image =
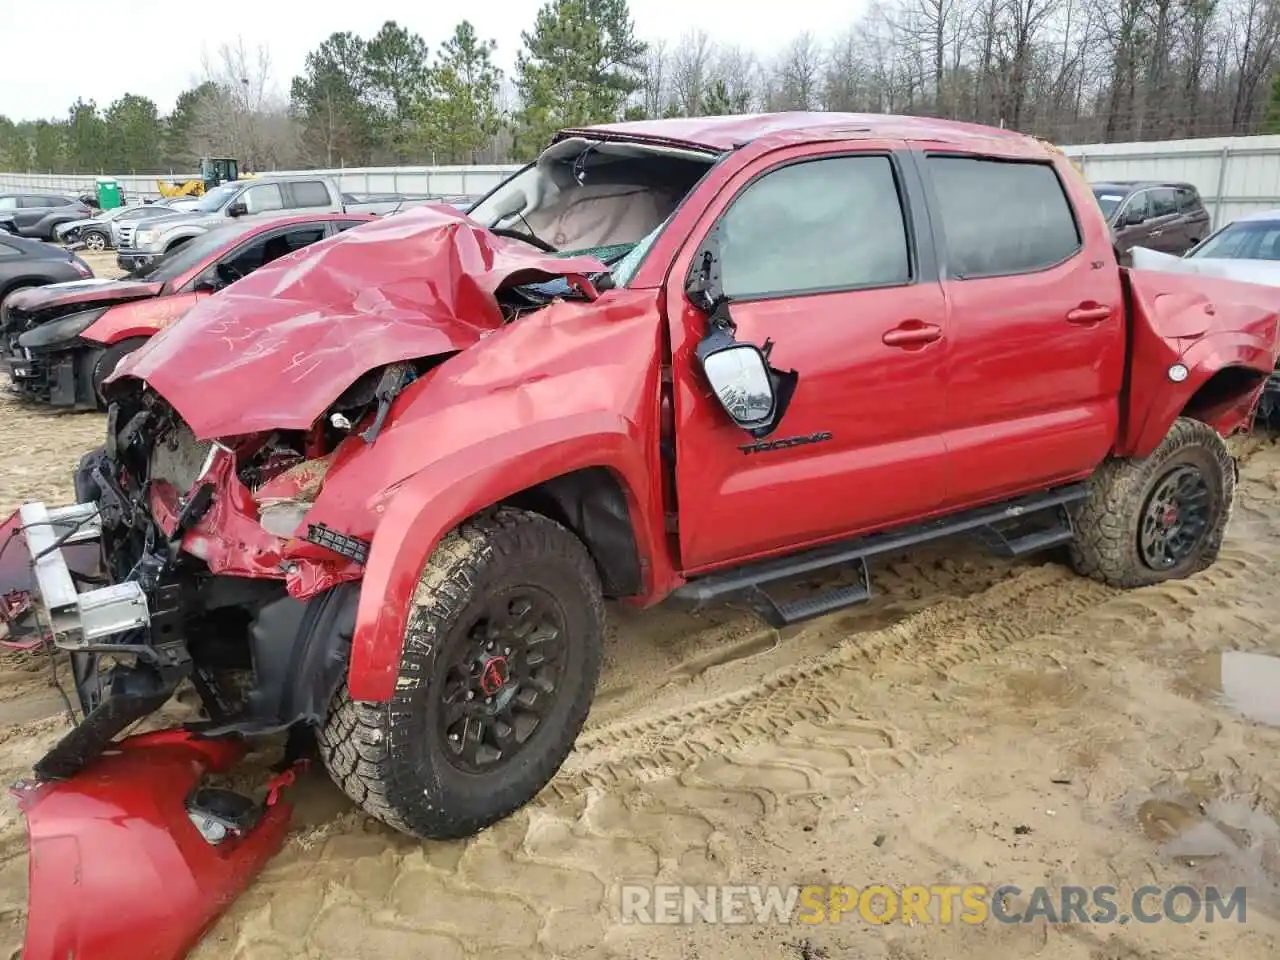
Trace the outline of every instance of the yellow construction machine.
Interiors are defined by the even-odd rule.
[[[232,158],[201,158],[199,162],[200,168],[200,177],[180,180],[157,180],[157,187],[161,195],[166,198],[187,196],[194,197],[202,196],[206,191],[226,182],[252,178],[256,174],[239,172],[237,159]]]

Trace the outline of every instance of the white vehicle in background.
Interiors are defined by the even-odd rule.
[[[118,207],[101,212],[94,217],[62,224],[55,228],[56,241],[66,244],[82,244],[87,249],[93,251],[116,248],[130,235],[140,222],[164,216],[170,216],[178,212],[171,208],[145,204]]]

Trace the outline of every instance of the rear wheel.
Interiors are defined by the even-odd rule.
[[[1217,559],[1233,502],[1236,478],[1235,464],[1221,436],[1206,424],[1180,417],[1152,455],[1140,460],[1115,460],[1105,463],[1090,480],[1090,496],[1073,512],[1078,535],[1071,549],[1072,565],[1078,572],[1115,586],[1130,588],[1188,576],[1210,566]]]
[[[584,545],[566,528],[538,514],[506,508],[467,522],[442,540],[423,571],[410,615],[394,695],[387,703],[352,701],[345,684],[338,690],[318,739],[323,760],[337,784],[370,814],[396,828],[420,837],[442,839],[468,836],[513,813],[534,797],[558,771],[585,722],[600,669],[604,616],[598,572]]]

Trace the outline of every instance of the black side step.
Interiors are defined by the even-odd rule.
[[[673,592],[674,598],[699,604],[734,594],[745,594],[769,624],[779,628],[868,600],[871,595],[867,558],[900,551],[946,537],[975,533],[991,549],[1003,556],[1020,556],[1068,542],[1075,536],[1065,505],[1085,499],[1089,492],[1086,483],[1077,483],[930,521],[874,534],[780,558],[763,561],[693,579]],[[764,591],[763,585],[851,563],[859,565],[860,582],[796,601],[777,602]],[[1026,530],[1026,521],[1052,511],[1055,515],[1053,525]]]
[[[1068,543],[1076,536],[1068,510],[1063,505],[1055,509],[1055,522],[1052,526],[1028,529],[1022,525],[1016,525],[1011,529],[1003,529],[993,526],[980,531],[979,538],[991,551],[1001,557],[1012,558],[1023,556]]]

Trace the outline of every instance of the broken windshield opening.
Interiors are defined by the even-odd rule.
[[[479,202],[468,214],[472,219],[509,237],[530,236],[531,242],[563,254],[590,253],[607,263],[628,254],[636,244],[652,235],[717,159],[713,154],[650,144],[591,141],[573,136],[546,149],[536,162],[520,171]]]

